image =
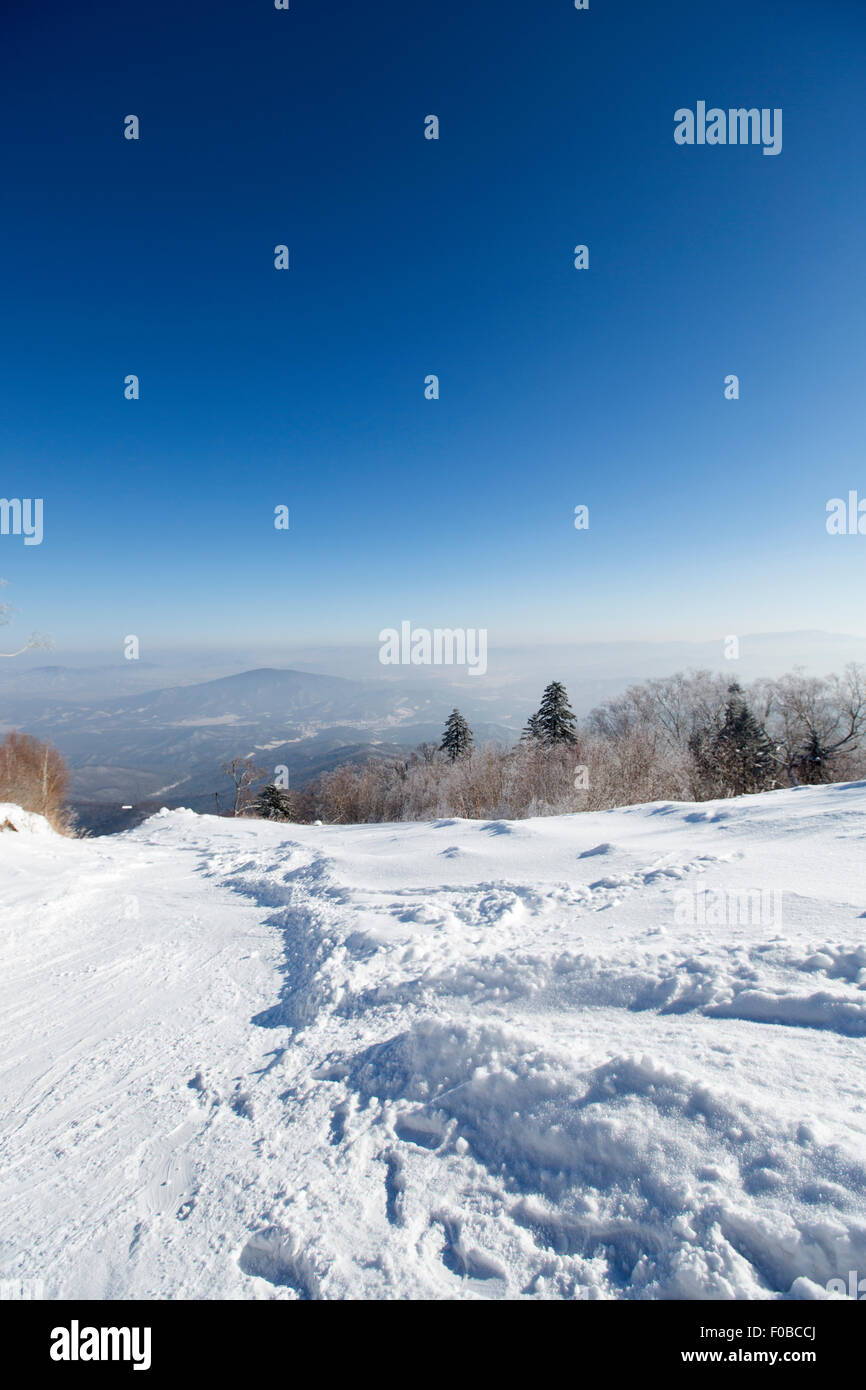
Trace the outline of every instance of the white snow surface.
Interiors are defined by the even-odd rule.
[[[47,1298],[316,1299],[827,1298],[826,1281],[866,1273],[866,782],[696,804],[667,803],[521,822],[458,821],[361,827],[290,826],[165,811],[121,837],[76,841],[55,836],[39,819],[0,805],[19,832],[0,831],[0,1107],[0,1279],[43,1279]],[[764,891],[759,919],[742,921],[725,905],[720,923],[682,921],[685,901],[739,902]]]

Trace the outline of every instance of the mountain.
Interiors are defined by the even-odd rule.
[[[261,667],[195,680],[163,681],[168,672],[214,671],[218,654],[162,654],[150,664],[120,661],[80,667],[8,662],[0,671],[0,729],[15,727],[52,740],[71,763],[73,797],[85,828],[119,829],[140,817],[153,801],[212,810],[216,793],[229,791],[220,766],[232,757],[250,755],[270,772],[285,765],[294,786],[347,760],[404,755],[421,742],[439,742],[445,718],[456,704],[472,724],[477,742],[515,740],[550,679],[564,680],[578,715],[633,683],[697,666],[726,671],[740,680],[777,675],[798,665],[820,674],[842,669],[848,661],[866,661],[866,641],[855,636],[810,631],[743,635],[738,658],[727,660],[724,642],[593,642],[528,648],[491,645],[488,675],[474,679],[448,668],[381,667],[374,647],[331,650],[330,661],[354,672],[364,668],[379,678],[316,673],[304,668]],[[229,666],[241,658],[238,652],[222,658]],[[120,807],[131,803],[141,809],[125,813]],[[323,649],[315,653],[326,663],[329,654]]]
[[[3,701],[4,721],[39,737],[50,738],[68,760],[72,769],[71,797],[85,829],[124,829],[134,817],[119,812],[121,805],[162,801],[211,810],[218,792],[227,798],[230,785],[221,772],[222,763],[236,756],[251,756],[273,776],[276,767],[287,766],[291,782],[296,785],[340,763],[370,756],[401,755],[425,741],[440,741],[443,722],[453,703],[452,692],[414,689],[294,671],[264,668],[209,681],[94,702],[6,697]],[[476,726],[479,739],[506,739],[511,737],[509,729],[486,718]],[[119,813],[112,818],[90,804],[113,805]]]

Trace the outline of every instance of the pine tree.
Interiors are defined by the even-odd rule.
[[[797,780],[802,784],[821,784],[832,780],[833,753],[822,741],[816,730],[812,730],[803,747],[796,756],[791,767]]]
[[[540,740],[541,736],[537,714],[533,714],[529,718],[522,732],[520,741],[523,743],[531,743]]]
[[[734,795],[765,790],[773,785],[776,763],[775,750],[763,727],[749,708],[740,686],[735,683],[729,687],[723,726],[713,740],[712,757],[728,791]]]
[[[440,749],[448,755],[452,762],[469,754],[473,743],[473,737],[472,732],[462,714],[455,708],[447,719]]]
[[[292,796],[286,790],[279,788],[274,784],[269,784],[262,789],[255,801],[256,814],[261,818],[270,820],[285,821],[291,819],[294,811]]]
[[[562,683],[555,681],[546,686],[539,710],[534,718],[538,736],[545,745],[563,744],[573,744],[577,743],[576,718],[570,707],[566,690]]]

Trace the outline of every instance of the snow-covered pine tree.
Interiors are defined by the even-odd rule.
[[[262,789],[255,801],[255,811],[260,818],[281,821],[291,820],[294,808],[291,794],[273,784],[269,784]]]
[[[530,743],[537,742],[541,737],[541,733],[538,722],[539,718],[538,714],[532,714],[527,721],[521,735],[521,743]]]
[[[551,745],[560,743],[573,744],[577,742],[576,719],[568,700],[566,689],[562,683],[555,681],[546,686],[538,713],[534,717],[539,736],[544,744]]]
[[[447,719],[440,749],[448,755],[452,762],[468,754],[471,750],[473,739],[472,732],[462,714],[455,708]]]
[[[791,769],[798,782],[802,784],[818,784],[833,781],[832,769],[834,754],[825,744],[820,737],[816,729],[812,729],[803,746],[792,762]]]
[[[733,795],[757,792],[771,788],[775,782],[776,762],[775,749],[764,729],[747,704],[741,687],[735,682],[728,689],[724,723],[713,741],[712,750],[713,760],[727,790]]]

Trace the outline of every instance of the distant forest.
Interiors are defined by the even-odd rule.
[[[813,677],[797,671],[775,679],[758,680],[746,687],[709,671],[686,672],[636,685],[597,707],[581,722],[572,711],[562,683],[549,684],[516,746],[477,745],[467,722],[456,708],[446,722],[440,745],[424,744],[407,757],[349,763],[327,772],[298,790],[260,783],[266,774],[247,758],[226,765],[233,779],[232,813],[281,820],[343,824],[435,819],[444,816],[512,819],[595,810],[659,800],[701,801],[788,787],[866,777],[866,668],[851,664],[841,676]]]

